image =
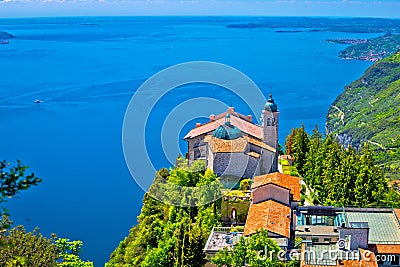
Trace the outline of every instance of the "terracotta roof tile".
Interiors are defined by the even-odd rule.
[[[290,236],[290,216],[286,216],[290,213],[290,207],[274,201],[273,199],[266,201],[254,204],[252,203],[249,210],[244,232],[245,236],[253,234],[260,230],[264,229],[279,235],[289,238]]]
[[[231,153],[240,152],[245,152],[247,147],[247,140],[244,138],[240,138],[232,140],[226,140],[213,137],[209,138],[210,137],[206,136],[207,138],[204,139],[204,141],[209,143],[210,147],[213,152],[226,152],[228,153],[233,152]]]
[[[337,266],[360,267],[376,267],[378,266],[375,255],[374,253],[368,250],[360,249],[361,259],[359,260],[342,260],[342,264],[341,264]]]
[[[254,177],[254,181],[252,185],[252,189],[265,185],[272,183],[285,188],[290,189],[294,201],[300,201],[300,191],[301,189],[300,178],[296,177],[290,175],[277,172],[273,173],[267,174],[266,175],[256,176]]]
[[[259,140],[255,139],[251,137],[244,137],[247,138],[248,142],[262,148],[269,150],[269,151],[276,152],[276,149],[270,146]]]
[[[400,254],[400,244],[372,244],[374,245],[369,245],[369,249],[375,253],[380,254]]]
[[[368,250],[360,249],[361,259],[359,260],[345,260],[337,261],[337,264],[333,266],[348,267],[378,267],[376,257],[374,253]],[[304,261],[302,261],[301,267],[325,267],[328,265],[310,265],[304,264]]]
[[[243,132],[256,138],[262,141],[262,134],[261,127],[244,119],[245,116],[236,112],[230,112],[231,116],[232,115],[230,120],[231,124],[239,128]],[[225,112],[216,116],[216,120],[204,124],[191,130],[183,139],[193,138],[200,135],[209,133],[211,132],[221,125],[225,124],[225,115],[228,113]]]

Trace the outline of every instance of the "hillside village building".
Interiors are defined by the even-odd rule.
[[[260,230],[267,230],[269,237],[276,241],[279,246],[288,252],[298,252],[301,267],[334,266],[362,266],[366,267],[389,266],[400,266],[400,209],[392,209],[316,206],[300,206],[301,194],[301,179],[278,171],[278,132],[279,112],[271,94],[261,114],[261,126],[253,123],[252,117],[243,115],[235,111],[233,107],[228,108],[226,112],[218,115],[211,115],[208,123],[196,125],[184,138],[188,143],[188,160],[190,165],[197,160],[204,160],[207,166],[220,176],[232,176],[252,179],[251,190],[244,192],[239,196],[224,196],[222,203],[222,223],[226,226],[234,223],[235,227],[214,227],[204,248],[209,258],[223,248],[232,249],[237,241],[242,237],[247,237],[256,233]],[[289,156],[281,156],[280,159],[291,163],[293,159]],[[333,258],[325,251],[334,251]],[[212,266],[210,262],[205,266]]]
[[[389,266],[400,266],[400,209],[384,208],[363,208],[319,206],[299,206],[301,185],[300,187],[300,178],[280,173],[273,173],[254,177],[251,194],[252,198],[244,230],[231,233],[230,227],[217,227],[213,229],[205,246],[204,250],[209,257],[225,247],[232,248],[241,236],[247,237],[262,229],[267,230],[270,237],[284,250],[293,255],[298,255],[301,267],[334,266],[362,266],[366,267]],[[302,241],[296,244],[299,237]]]

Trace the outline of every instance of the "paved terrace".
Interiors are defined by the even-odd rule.
[[[244,235],[243,234],[244,228],[242,227],[214,227],[209,237],[205,246],[204,251],[210,253],[216,253],[216,252],[225,248],[229,248],[228,249],[232,248],[235,243],[239,241],[240,237]]]

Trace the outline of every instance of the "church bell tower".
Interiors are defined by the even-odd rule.
[[[272,165],[271,172],[277,171],[278,159],[278,133],[279,113],[278,108],[272,97],[272,94],[270,94],[266,104],[262,112],[261,118],[262,126],[263,142],[268,145],[276,149],[275,156],[271,159]]]

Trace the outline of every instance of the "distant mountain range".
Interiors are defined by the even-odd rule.
[[[351,145],[359,148],[361,143],[366,142],[377,152],[376,159],[384,168],[388,178],[393,179],[400,179],[400,50],[394,54],[382,60],[378,61],[365,71],[362,77],[348,85],[342,94],[338,96],[330,108],[327,116],[326,127],[326,133],[334,133],[342,144],[346,146]]]

